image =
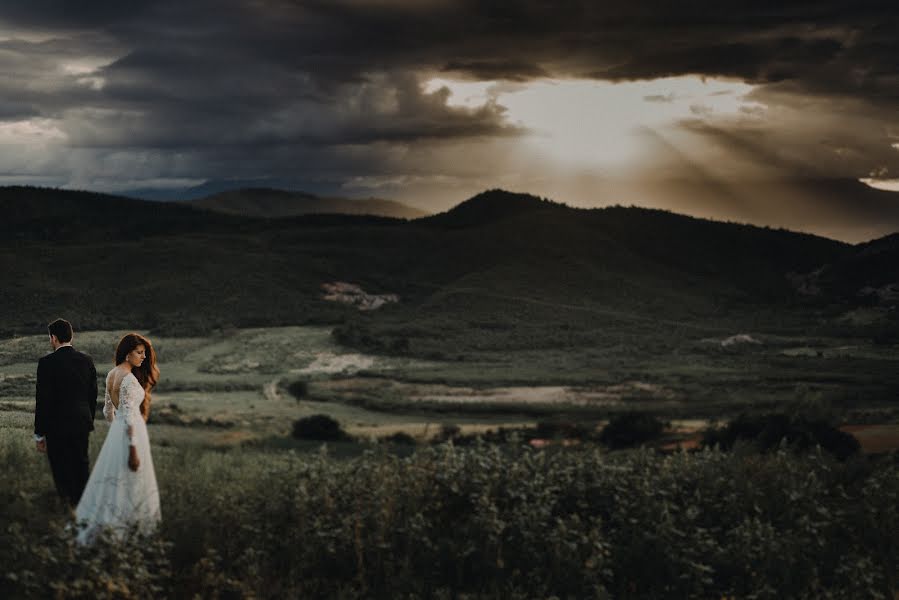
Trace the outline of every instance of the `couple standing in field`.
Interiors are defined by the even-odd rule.
[[[105,527],[121,538],[134,526],[143,534],[152,531],[161,519],[159,496],[146,426],[153,388],[159,377],[155,353],[149,340],[137,333],[129,333],[120,340],[115,351],[115,365],[107,375],[103,413],[110,427],[92,472],[89,468],[88,442],[96,410],[98,390],[96,369],[90,356],[75,350],[72,345],[73,329],[68,321],[57,319],[47,326],[53,352],[39,360],[37,372],[34,434],[37,450],[47,455],[58,494],[74,509],[79,528],[78,541],[87,544]]]

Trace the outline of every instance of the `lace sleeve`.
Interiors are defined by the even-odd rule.
[[[121,385],[119,395],[119,409],[123,415],[129,431],[129,437],[131,437],[133,426],[142,418],[140,414],[140,406],[144,397],[144,391],[135,377],[129,374],[124,379]]]

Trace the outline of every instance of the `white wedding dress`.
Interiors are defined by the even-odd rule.
[[[116,377],[114,368],[107,376],[104,415],[111,424],[81,499],[76,508],[76,519],[79,525],[78,542],[82,544],[90,543],[101,529],[109,528],[115,537],[122,539],[134,525],[142,533],[151,533],[161,520],[159,493],[150,448],[148,430],[139,409],[144,397],[144,390],[132,372],[122,378],[117,395],[114,387]],[[135,445],[140,464],[137,471],[131,471],[128,462],[130,444]],[[112,401],[116,394],[118,399],[118,409]],[[129,439],[129,425],[132,435]]]

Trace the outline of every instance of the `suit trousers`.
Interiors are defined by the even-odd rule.
[[[59,495],[74,508],[81,497],[89,477],[89,458],[88,454],[89,440],[89,432],[78,433],[46,434],[46,447],[54,482]]]

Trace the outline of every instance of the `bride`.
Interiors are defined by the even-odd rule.
[[[150,449],[146,420],[149,414],[151,391],[158,379],[159,371],[156,365],[156,355],[149,340],[135,333],[131,333],[124,336],[118,344],[115,355],[116,366],[107,374],[104,415],[111,425],[81,499],[76,508],[76,518],[81,528],[78,534],[78,543],[89,543],[102,528],[109,528],[119,540],[134,526],[143,534],[153,531],[161,519],[159,495]]]

